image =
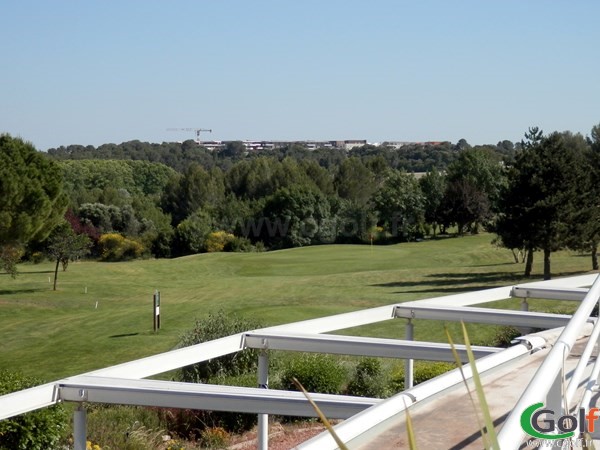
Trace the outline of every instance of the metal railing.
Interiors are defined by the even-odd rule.
[[[501,449],[517,449],[526,435],[521,425],[521,415],[525,409],[534,404],[541,402],[554,411],[556,417],[572,411],[570,403],[581,381],[584,372],[583,368],[587,365],[593,349],[596,344],[599,331],[598,321],[596,323],[581,357],[577,367],[570,378],[565,398],[562,395],[565,381],[561,373],[568,355],[572,352],[573,346],[582,328],[588,320],[595,306],[599,303],[600,293],[600,276],[598,276],[582,301],[580,306],[564,329],[523,393],[499,433],[498,438]],[[597,385],[597,378],[600,367],[597,359],[594,369],[586,379],[586,391],[579,403],[581,407],[587,408],[592,389]]]

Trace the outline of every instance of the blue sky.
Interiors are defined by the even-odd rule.
[[[470,144],[494,143],[504,139],[519,141],[529,126],[537,125],[546,132],[568,130],[586,135],[600,120],[600,1],[568,1],[484,0],[356,1],[351,0],[243,1],[7,1],[0,1],[0,56],[0,130],[33,142],[39,150],[70,144],[93,145],[137,139],[154,143],[194,138],[193,133],[166,131],[173,127],[209,128],[202,138],[219,140],[246,139],[350,139],[419,141],[467,139]]]

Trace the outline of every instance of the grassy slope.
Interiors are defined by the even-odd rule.
[[[53,267],[51,263],[20,266],[21,274],[15,281],[4,274],[0,274],[0,366],[15,369],[50,380],[168,350],[176,345],[180,334],[191,327],[194,319],[218,308],[261,319],[265,324],[284,323],[397,302],[448,294],[506,284],[518,281],[524,266],[513,264],[510,252],[490,246],[491,235],[480,235],[382,247],[356,246],[320,246],[257,254],[205,254],[171,260],[152,260],[121,263],[84,262],[71,264],[68,271],[59,273],[59,291],[53,292],[49,283]],[[553,256],[554,273],[570,274],[587,271],[591,264],[589,258],[563,252]],[[377,336],[403,336],[403,321],[390,321],[385,323],[347,332]],[[416,339],[445,341],[441,324],[416,325]],[[152,294],[155,288],[162,291],[161,311],[162,329],[156,336],[152,331]],[[471,326],[472,340],[487,339],[493,331],[489,327]],[[536,255],[535,272],[539,278],[541,258]],[[548,309],[550,303],[539,302],[533,308]]]

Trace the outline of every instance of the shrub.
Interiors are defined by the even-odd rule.
[[[233,239],[226,243],[224,247],[224,251],[229,252],[252,252],[257,250],[252,243],[248,238],[240,237],[234,237]]]
[[[227,442],[229,439],[229,433],[224,429],[220,427],[206,428],[201,434],[201,438],[202,446],[206,448],[213,449],[226,448]]]
[[[242,351],[185,367],[180,370],[180,380],[186,382],[206,383],[210,378],[218,377],[233,376],[255,371],[257,366],[258,353],[255,349]],[[178,346],[183,347],[213,340],[223,337],[253,329],[262,328],[263,325],[256,321],[242,318],[233,314],[225,314],[222,310],[215,313],[210,312],[206,318],[196,320],[194,328],[183,335]]]
[[[66,433],[68,418],[63,406],[59,404],[53,406],[24,414],[0,422],[0,450],[45,450],[51,448],[55,448]],[[4,370],[0,370],[0,396],[12,392],[21,390],[41,384],[39,380]]]
[[[492,341],[491,346],[498,347],[507,347],[511,346],[511,341],[523,334],[515,327],[509,326],[501,326],[496,328],[497,329]]]
[[[415,363],[413,371],[413,384],[416,385],[447,372],[455,368],[455,364],[444,362],[420,362]],[[404,390],[404,369],[403,365],[397,365],[392,371],[389,381],[389,389],[394,393]]]
[[[108,233],[100,236],[98,243],[99,245],[102,259],[106,261],[118,261],[134,259],[141,257],[144,251],[144,246],[137,240],[127,238],[117,233]]]
[[[45,256],[43,252],[36,251],[31,254],[31,260],[33,264],[39,264],[45,261]]]
[[[216,231],[208,234],[204,243],[206,252],[222,252],[227,244],[231,243],[236,237],[232,234],[228,233],[224,231]]]
[[[234,378],[242,380],[242,384],[250,383],[253,378],[252,385],[256,386],[256,373],[259,353],[255,350],[245,350],[239,352],[192,365],[182,368],[179,372],[179,381],[202,383],[210,382],[215,383],[230,381]],[[163,416],[169,430],[177,432],[180,436],[189,437],[196,439],[201,438],[201,433],[208,427],[220,427],[231,432],[241,432],[252,428],[256,424],[257,415],[226,412],[221,412],[186,410],[170,410]],[[181,337],[180,343],[181,347],[197,344],[253,329],[260,328],[264,326],[256,321],[241,318],[237,316],[219,311],[215,313],[209,313],[205,319],[196,320],[194,328]]]
[[[363,358],[356,366],[354,375],[348,384],[347,391],[348,395],[367,397],[373,397],[382,398],[387,396],[387,390],[384,376],[380,360],[373,358]]]
[[[284,368],[281,379],[283,389],[290,390],[298,390],[292,380],[296,378],[308,392],[335,394],[340,393],[347,376],[346,370],[340,365],[336,361],[332,356],[320,354],[307,354],[292,358]]]
[[[120,406],[97,404],[87,404],[88,437],[93,443],[97,443],[104,449],[137,450],[144,450],[150,448],[156,448],[158,444],[162,442],[162,436],[164,432],[161,428],[158,414],[154,409],[150,408],[130,406]]]
[[[200,253],[205,247],[205,242],[207,236],[213,228],[213,220],[207,212],[203,211],[198,211],[181,222],[177,225],[175,233],[175,241],[176,253],[181,254],[191,254]]]

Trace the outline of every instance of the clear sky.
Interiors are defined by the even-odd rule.
[[[166,131],[173,127],[212,128],[213,134],[204,133],[201,138],[218,140],[271,139],[291,140],[350,139],[418,141],[466,139],[471,144],[495,143],[504,139],[519,141],[529,126],[537,125],[546,132],[569,130],[586,135],[600,120],[600,3],[596,0],[488,0],[355,1],[351,0],[254,0],[20,1],[0,0],[0,130],[33,142],[39,150],[70,144],[93,145],[137,139],[150,142],[177,141],[195,137],[191,132]]]

